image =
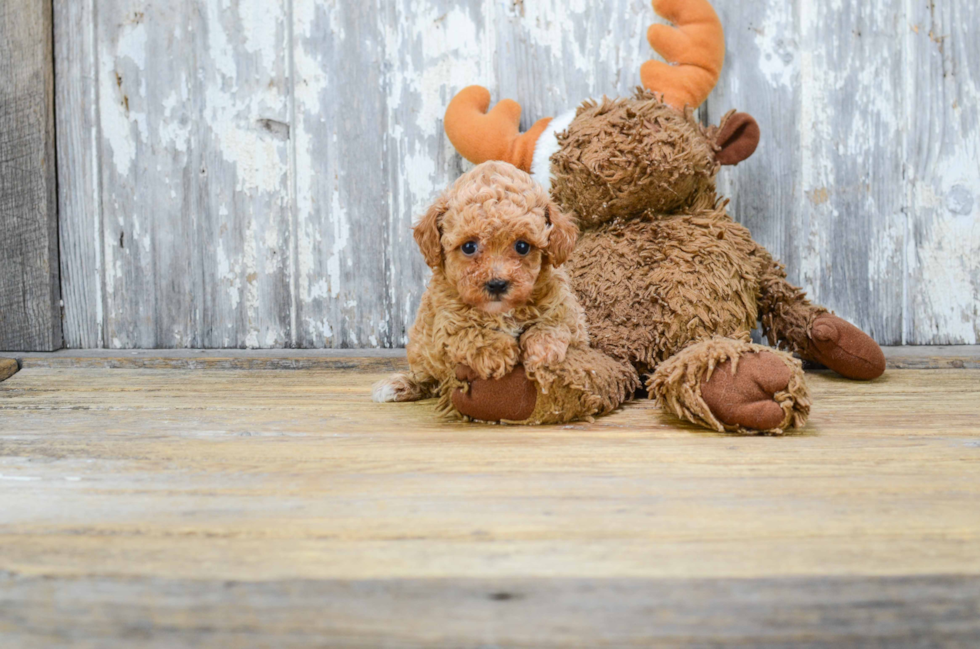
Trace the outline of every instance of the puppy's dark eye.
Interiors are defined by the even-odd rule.
[[[521,255],[526,255],[531,251],[531,246],[527,241],[520,240],[515,243],[514,246],[516,252]]]
[[[464,255],[469,256],[475,255],[478,250],[478,244],[474,241],[469,241],[465,243],[460,248]]]

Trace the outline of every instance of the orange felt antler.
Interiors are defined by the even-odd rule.
[[[707,98],[719,79],[725,56],[724,32],[717,14],[707,0],[652,0],[654,10],[661,16],[675,24],[676,28],[658,24],[653,25],[649,28],[647,37],[652,47],[671,64],[649,60],[641,67],[641,78],[644,86],[653,92],[663,94],[665,102],[683,111],[686,106],[697,107]]]
[[[458,93],[450,103],[447,109],[444,123],[446,134],[457,151],[468,160],[476,164],[491,160],[508,162],[530,174],[536,141],[551,122],[551,117],[538,120],[524,135],[519,132],[519,123],[522,110],[519,104],[511,100],[502,100],[488,113],[491,98],[488,90],[479,86],[469,86]]]

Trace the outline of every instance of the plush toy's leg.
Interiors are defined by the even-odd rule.
[[[787,428],[798,428],[804,425],[810,410],[810,401],[800,362],[787,353],[740,340],[724,338],[713,338],[693,344],[660,364],[648,382],[650,393],[664,409],[684,419],[720,432],[754,433],[765,432],[780,434]]]
[[[457,367],[457,383],[443,392],[442,403],[446,412],[451,410],[475,420],[527,424],[552,424],[587,419],[609,413],[631,398],[640,381],[632,366],[618,362],[592,348],[570,347],[563,363],[550,368],[547,386],[528,377],[522,366],[518,366],[512,373],[499,380],[481,380],[466,366]]]
[[[764,256],[764,267],[760,284],[759,312],[764,333],[772,345],[799,354],[802,358],[820,363],[837,372],[846,378],[868,380],[879,377],[885,371],[885,359],[880,347],[873,339],[861,330],[823,308],[811,304],[803,291],[787,282],[784,267],[773,260],[765,250],[760,248],[758,253]]]

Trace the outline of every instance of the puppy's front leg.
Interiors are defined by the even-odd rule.
[[[456,364],[467,365],[483,379],[495,379],[503,377],[513,370],[518,361],[520,352],[516,338],[502,332],[478,328],[467,328],[454,335],[449,344],[449,353]]]
[[[572,338],[571,331],[564,325],[546,325],[540,324],[531,327],[524,332],[520,340],[523,363],[527,371],[533,373],[543,368],[563,362]]]

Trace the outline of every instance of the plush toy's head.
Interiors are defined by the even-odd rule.
[[[573,250],[578,233],[575,223],[552,203],[547,192],[526,173],[507,163],[486,162],[460,177],[430,208],[415,228],[415,237],[429,265],[443,272],[464,303],[491,313],[501,313],[529,304],[538,284],[549,279],[544,266],[560,266]]]
[[[650,60],[642,66],[640,75],[645,88],[631,98],[584,103],[578,110],[556,118],[540,120],[525,133],[519,133],[520,105],[503,99],[489,113],[490,93],[480,86],[471,86],[458,93],[446,111],[445,131],[459,152],[470,161],[505,160],[533,174],[536,180],[551,190],[560,205],[575,212],[583,225],[595,225],[618,215],[627,216],[643,211],[668,212],[686,204],[701,189],[709,188],[720,165],[736,164],[750,156],[759,142],[759,127],[749,115],[729,113],[719,128],[704,128],[692,118],[692,111],[708,96],[719,77],[724,60],[724,34],[716,13],[706,0],[652,0],[655,11],[676,24],[677,28],[654,24],[647,33],[650,43],[670,64]]]
[[[650,91],[639,89],[634,97],[583,103],[566,131],[558,135],[558,149],[551,157],[551,193],[556,202],[577,214],[583,226],[595,226],[618,216],[629,216],[643,212],[668,213],[689,205],[700,194],[714,189],[714,177],[721,164],[734,164],[750,155],[758,140],[757,126],[747,115],[729,114],[720,128],[705,128],[694,119],[692,110],[679,111],[664,103]]]

